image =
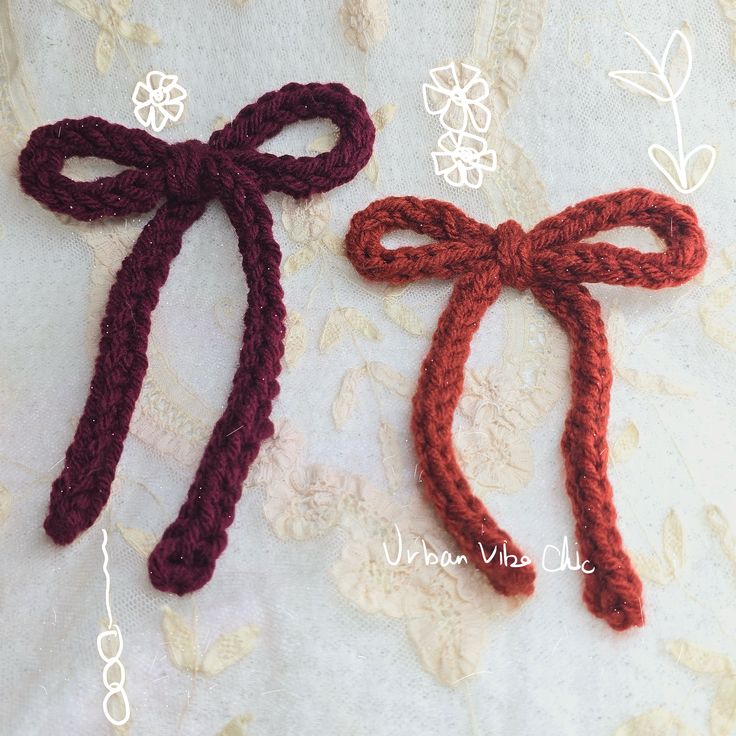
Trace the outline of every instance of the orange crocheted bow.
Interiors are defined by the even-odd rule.
[[[463,386],[464,368],[473,336],[485,311],[495,302],[503,285],[527,290],[558,320],[571,342],[572,398],[561,443],[566,472],[566,488],[572,503],[581,555],[596,568],[584,577],[584,600],[589,610],[618,631],[643,624],[642,585],[621,543],[607,470],[608,447],[606,437],[612,371],[600,306],[583,284],[596,282],[655,289],[682,284],[702,270],[706,257],[704,238],[693,210],[668,197],[645,189],[630,189],[586,200],[540,222],[527,233],[513,220],[494,228],[475,221],[448,203],[411,197],[391,197],[375,202],[353,217],[347,237],[347,256],[365,278],[397,284],[432,277],[455,278],[455,284],[423,364],[413,402],[412,430],[426,493],[464,554],[483,572],[496,590],[505,595],[532,594],[535,576],[532,564],[514,567],[506,562],[511,554],[521,561],[522,553],[471,490],[458,465],[451,441],[452,420]],[[606,230],[625,226],[649,227],[667,246],[663,252],[647,253],[602,242],[582,242]],[[380,243],[384,232],[406,228],[439,241],[389,250]]]

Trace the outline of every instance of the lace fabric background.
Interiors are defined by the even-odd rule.
[[[279,733],[394,734],[736,734],[736,527],[734,425],[736,418],[736,274],[733,122],[736,111],[736,5],[730,1],[557,3],[482,0],[447,2],[205,0],[192,6],[146,0],[6,0],[0,6],[2,328],[0,332],[0,616],[2,631],[0,720],[7,734],[104,733],[242,736]],[[520,606],[498,597],[470,567],[387,566],[381,546],[397,522],[405,537],[419,534],[435,549],[453,548],[420,496],[409,430],[410,396],[450,283],[425,282],[400,290],[364,283],[340,253],[350,215],[381,195],[407,194],[451,200],[476,218],[495,224],[512,217],[527,225],[580,199],[630,186],[648,186],[694,205],[709,240],[707,272],[689,286],[660,292],[593,286],[602,303],[616,369],[610,418],[611,475],[623,538],[644,580],[647,623],[643,629],[617,635],[584,609],[577,573],[539,573],[536,594]],[[306,203],[268,196],[284,258],[284,285],[289,316],[286,363],[274,412],[279,428],[251,471],[213,581],[185,599],[157,592],[147,582],[145,556],[179,508],[211,427],[224,405],[235,366],[246,294],[233,233],[217,203],[187,233],[155,312],[146,378],[108,507],[96,525],[66,549],[52,545],[41,530],[49,492],[87,393],[104,301],[115,270],[147,218],[79,225],[50,214],[18,190],[16,160],[30,130],[42,123],[94,114],[133,127],[132,89],[153,68],[176,74],[189,93],[183,120],[160,134],[165,140],[203,139],[247,103],[289,81],[341,81],[364,98],[380,129],[373,162],[353,183]],[[485,318],[474,344],[455,434],[457,450],[478,494],[540,567],[542,549],[574,534],[558,445],[570,390],[565,337],[528,296],[507,290]],[[499,168],[478,191],[452,189],[432,172],[430,156],[441,130],[422,107],[421,90],[430,69],[453,60],[479,65],[491,84],[494,121],[488,141],[499,153]],[[710,142],[719,155],[708,181],[692,196],[677,195],[645,154],[654,141],[675,149],[670,109],[611,82],[609,70],[647,67],[625,31],[633,32],[659,57],[672,31],[685,23],[695,56],[692,76],[679,101],[686,150]],[[105,624],[101,529],[108,529],[113,614],[121,630],[131,720],[117,729],[103,718],[102,666],[94,640]],[[328,125],[311,122],[284,132],[267,150],[300,153],[330,145]],[[622,230],[615,242],[655,248],[648,235]],[[85,178],[111,169],[93,162],[74,167]]]

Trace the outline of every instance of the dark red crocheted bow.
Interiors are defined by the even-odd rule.
[[[272,218],[262,196],[273,190],[299,197],[326,191],[351,180],[370,159],[375,129],[362,101],[341,84],[291,84],[245,107],[225,129],[213,133],[207,144],[194,140],[169,145],[142,130],[130,129],[94,117],[62,121],[35,129],[20,156],[20,180],[24,190],[51,209],[84,221],[147,212],[164,200],[122,264],[109,295],[90,392],[61,474],[53,484],[45,530],[56,543],[67,544],[93,524],[107,501],[132,414],[147,368],[146,350],[152,312],[187,228],[202,215],[209,200],[219,198],[236,232],[249,291],[240,359],[225,411],[214,427],[184,504],[149,558],[149,574],[155,588],[182,594],[201,588],[212,576],[216,560],[227,544],[227,533],[247,472],[263,441],[275,430],[269,418],[283,351],[285,307],[279,278],[280,250],[272,235]],[[289,124],[311,118],[329,118],[339,127],[340,139],[331,151],[312,157],[275,156],[257,151],[257,147]],[[65,159],[73,156],[106,158],[134,168],[89,182],[71,180],[61,173]]]
[[[566,487],[572,503],[581,555],[595,567],[594,573],[584,575],[584,600],[590,610],[618,630],[643,624],[640,581],[622,545],[606,469],[608,453],[606,435],[612,372],[600,307],[583,284],[596,282],[656,289],[681,284],[700,272],[706,257],[704,238],[693,211],[668,197],[643,189],[632,189],[590,199],[544,220],[527,233],[513,220],[493,228],[477,222],[447,202],[395,196],[374,203],[353,217],[347,239],[347,255],[363,277],[400,284],[428,277],[456,278],[448,304],[439,320],[429,352],[423,363],[413,404],[412,428],[425,491],[464,554],[483,572],[496,590],[505,595],[533,593],[535,574],[531,564],[514,567],[507,560],[522,562],[522,553],[471,490],[458,465],[452,443],[452,420],[463,386],[464,368],[478,324],[504,285],[529,290],[557,318],[571,342],[572,399],[561,443],[566,469]],[[581,242],[606,230],[625,226],[648,227],[668,245],[662,253],[647,253],[602,242]],[[381,238],[387,230],[408,229],[441,241],[415,247],[383,248]]]

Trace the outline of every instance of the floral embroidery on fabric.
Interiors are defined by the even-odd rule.
[[[338,12],[339,18],[344,30],[345,39],[365,53],[383,39],[388,31],[388,11],[387,0],[344,0]]]
[[[140,23],[132,23],[125,17],[131,8],[132,0],[110,0],[99,2],[95,0],[58,0],[61,4],[72,10],[87,20],[94,22],[98,27],[99,31],[95,51],[95,60],[98,71],[103,74],[108,71],[116,48],[120,47],[125,51],[123,40],[132,41],[142,44],[149,45],[158,43],[160,39],[154,30]]]
[[[279,431],[264,444],[254,467],[253,477],[268,478],[264,512],[274,532],[282,539],[305,540],[332,533],[339,527],[346,534],[340,557],[331,570],[339,591],[363,611],[403,620],[409,637],[424,667],[443,684],[452,685],[477,670],[488,635],[488,621],[495,615],[513,610],[516,604],[494,595],[483,582],[482,576],[471,566],[442,567],[402,562],[393,565],[388,562],[395,553],[395,528],[399,528],[407,543],[420,535],[435,550],[452,549],[452,542],[437,525],[430,511],[413,497],[403,504],[375,488],[365,478],[344,473],[323,465],[303,465],[302,453],[297,451],[299,434],[288,421],[279,423]],[[272,463],[271,457],[290,458],[291,468]],[[271,472],[260,469],[264,465],[271,468]]]

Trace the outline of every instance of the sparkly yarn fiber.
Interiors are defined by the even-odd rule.
[[[375,131],[363,101],[340,84],[290,84],[245,107],[225,128],[212,134],[208,143],[192,140],[171,145],[139,129],[131,129],[97,118],[67,119],[35,129],[19,158],[20,180],[23,190],[49,208],[82,221],[147,212],[160,205],[121,266],[109,294],[90,391],[61,473],[52,485],[49,510],[43,527],[55,543],[68,544],[94,523],[106,503],[147,367],[147,341],[154,309],[172,261],[181,248],[183,232],[202,215],[210,199],[220,200],[236,233],[248,290],[242,347],[226,408],[213,429],[185,501],[175,521],[168,527],[149,558],[149,576],[156,589],[183,594],[199,589],[212,577],[217,559],[227,545],[227,532],[249,468],[261,445],[274,431],[270,416],[283,350],[285,310],[279,275],[280,250],[272,235],[272,217],[262,195],[275,190],[298,198],[331,189],[351,180],[370,159]],[[339,128],[340,138],[332,150],[313,157],[274,156],[257,150],[260,145],[287,125],[311,118],[328,118]],[[106,158],[131,169],[92,181],[75,181],[62,174],[65,159],[75,156]]]
[[[423,363],[413,403],[412,429],[424,490],[461,550],[485,575],[495,589],[505,595],[531,595],[536,577],[532,564],[516,567],[502,564],[502,548],[521,561],[522,552],[473,493],[459,466],[452,444],[452,421],[463,387],[464,370],[472,338],[486,310],[495,302],[503,286],[529,291],[556,318],[568,336],[571,348],[572,396],[561,443],[566,475],[566,489],[571,501],[581,559],[588,559],[596,570],[584,576],[584,600],[590,611],[618,631],[643,624],[642,585],[623,547],[607,473],[608,446],[606,438],[612,370],[600,307],[583,283],[601,283],[657,289],[683,284],[702,270],[706,257],[704,238],[693,210],[666,196],[643,189],[631,189],[589,199],[544,220],[527,233],[513,220],[494,228],[475,221],[447,202],[395,196],[375,202],[353,217],[347,239],[347,255],[358,271],[368,279],[400,284],[427,278],[453,278],[454,287],[436,328],[429,352]],[[606,230],[625,226],[650,228],[666,245],[664,252],[646,253],[604,242],[582,242]],[[405,228],[436,240],[428,244],[387,249],[380,242],[385,232]]]

